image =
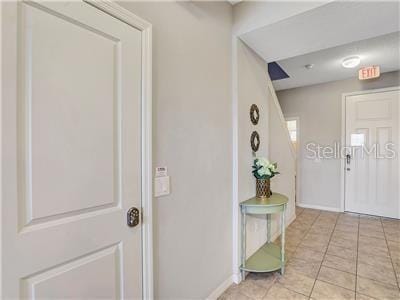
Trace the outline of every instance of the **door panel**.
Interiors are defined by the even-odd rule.
[[[140,111],[141,88],[141,32],[84,2],[9,3],[2,4],[2,27],[8,42],[16,45],[16,49],[6,48],[2,59],[8,62],[4,67],[9,75],[3,81],[7,96],[3,102],[2,132],[3,136],[3,181],[3,254],[3,292],[6,297],[49,298],[141,298],[141,226],[133,228],[126,225],[126,213],[130,207],[141,207],[141,127]]]
[[[118,164],[118,102],[117,87],[120,83],[118,78],[119,44],[118,39],[99,32],[76,22],[55,15],[37,8],[27,6],[23,11],[26,22],[21,36],[26,45],[22,50],[26,59],[23,69],[26,83],[21,108],[24,112],[24,130],[21,140],[26,141],[21,158],[26,157],[24,172],[27,176],[28,193],[25,197],[28,223],[62,214],[71,213],[78,214],[87,210],[118,205],[118,175],[119,171]],[[73,57],[73,62],[64,64],[67,57]],[[96,80],[90,80],[94,70],[96,70]]]
[[[399,173],[398,145],[399,141],[399,106],[400,96],[399,91],[387,91],[346,97],[346,146],[352,146],[351,161],[346,166],[345,203],[345,210],[355,212],[396,218],[400,217],[399,191],[398,187]]]
[[[382,99],[378,98],[377,100],[372,100],[358,101],[355,103],[356,119],[357,121],[370,120],[390,120],[392,116],[391,111],[391,101],[386,99]],[[358,97],[357,95],[353,97]]]
[[[122,293],[121,289],[122,285],[119,274],[121,270],[120,247],[115,245],[86,256],[39,273],[22,279],[23,295],[24,298],[35,299],[47,298],[48,299],[80,299],[84,298],[89,299],[119,299]]]

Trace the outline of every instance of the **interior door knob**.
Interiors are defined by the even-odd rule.
[[[139,210],[135,207],[133,207],[129,209],[127,213],[127,224],[129,227],[133,227],[137,226],[140,222],[140,214]]]

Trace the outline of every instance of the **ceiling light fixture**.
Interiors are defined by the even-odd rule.
[[[314,64],[306,64],[304,67],[309,70],[313,68],[314,66]]]
[[[358,56],[350,56],[352,57],[348,57],[344,59],[343,58],[342,65],[345,68],[353,68],[359,65],[361,61],[361,58]]]

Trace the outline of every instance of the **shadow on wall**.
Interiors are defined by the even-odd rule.
[[[287,195],[289,199],[286,220],[290,222],[294,217],[294,191],[295,187],[294,180],[295,164],[288,132],[270,79],[267,72],[267,63],[239,39],[237,40],[238,78],[238,201],[241,202],[255,196],[255,179],[251,172],[251,168],[254,158],[250,144],[251,133],[255,130],[259,133],[261,142],[260,148],[257,152],[258,157],[268,157],[270,161],[277,162],[280,175],[274,177],[271,181],[271,187],[273,191]],[[256,251],[266,240],[266,220],[261,218],[249,217],[247,231],[247,257]],[[256,104],[260,111],[260,118],[257,125],[253,125],[250,120],[249,111],[252,104]],[[272,224],[272,233],[277,235],[279,226],[279,218],[274,218]]]

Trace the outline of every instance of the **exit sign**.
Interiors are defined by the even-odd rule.
[[[377,78],[380,76],[380,67],[378,66],[371,66],[369,67],[365,67],[360,69],[359,72],[359,80],[364,80],[368,79]]]

